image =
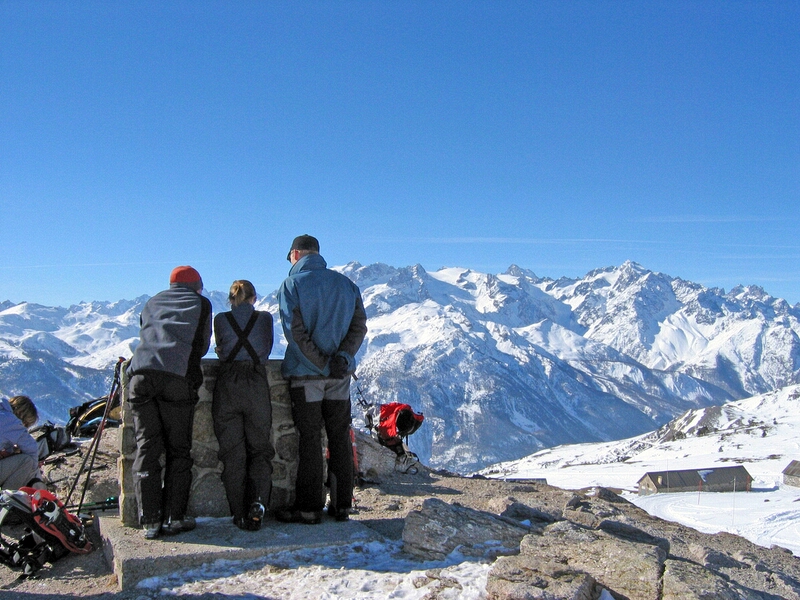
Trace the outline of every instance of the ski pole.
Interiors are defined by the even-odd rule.
[[[89,467],[87,471],[83,489],[77,511],[79,512],[83,503],[88,488],[90,476],[99,450],[99,442],[106,425],[113,402],[114,397],[120,393],[120,374],[122,365],[125,361],[124,357],[119,357],[115,369],[111,390],[109,393],[103,416],[98,428],[93,452]]]
[[[117,496],[113,496],[102,501],[84,504],[82,508],[91,511],[97,511],[114,510],[119,508],[119,501]],[[68,510],[81,509],[80,505],[69,505],[65,507]]]
[[[89,468],[86,472],[86,478],[78,508],[80,510],[88,486],[90,475],[99,446],[99,441],[105,426],[111,407],[115,393],[117,393],[120,380],[120,375],[121,367],[124,361],[124,357],[119,357],[115,367],[110,390],[107,398],[106,405],[102,419],[89,446],[89,448],[73,483],[69,491],[65,504],[68,504],[83,472],[87,461],[91,456],[91,460]]]
[[[372,403],[367,400],[361,387],[360,382],[357,376],[353,372],[352,377],[356,384],[356,401],[358,405],[362,407],[362,409],[368,409],[372,407]]]

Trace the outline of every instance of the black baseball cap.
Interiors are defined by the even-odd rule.
[[[319,243],[316,238],[307,234],[303,234],[294,238],[292,245],[287,256],[287,260],[291,260],[291,251],[296,250],[308,250],[316,252],[319,252]]]

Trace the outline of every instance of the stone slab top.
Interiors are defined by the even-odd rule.
[[[359,542],[384,541],[377,532],[353,520],[341,522],[326,519],[319,525],[286,524],[271,520],[266,521],[260,531],[254,532],[240,530],[233,525],[230,518],[199,518],[196,530],[150,541],[144,539],[142,530],[123,526],[118,517],[100,517],[97,521],[107,562],[114,568],[120,590],[134,589],[138,583],[148,578],[161,576],[220,560],[250,560],[281,552],[307,548],[343,545]]]

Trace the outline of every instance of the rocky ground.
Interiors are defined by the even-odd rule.
[[[618,598],[651,598],[655,600],[697,598],[800,598],[800,560],[781,548],[761,548],[741,538],[726,534],[710,535],[651,517],[610,490],[587,490],[581,494],[526,481],[501,481],[461,477],[423,470],[413,475],[373,474],[373,481],[356,490],[357,508],[353,518],[390,539],[403,540],[406,552],[420,558],[439,558],[459,546],[466,555],[505,555],[494,564],[487,587],[488,598],[568,598],[596,600],[604,588]],[[71,597],[140,599],[153,597],[156,592],[138,591],[117,593],[115,577],[105,562],[97,530],[88,528],[97,550],[87,555],[70,555],[39,572],[38,577],[19,581],[14,573],[0,566],[0,597],[54,599]],[[97,501],[115,493],[115,432],[110,433],[101,450],[87,501]],[[77,455],[47,471],[62,497],[66,497],[64,482],[71,480],[80,463]]]

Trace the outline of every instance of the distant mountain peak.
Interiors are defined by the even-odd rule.
[[[529,269],[522,268],[515,264],[513,264],[508,267],[508,269],[503,273],[511,276],[525,278],[529,279],[533,281],[538,281],[542,280],[535,274],[535,272]]]

